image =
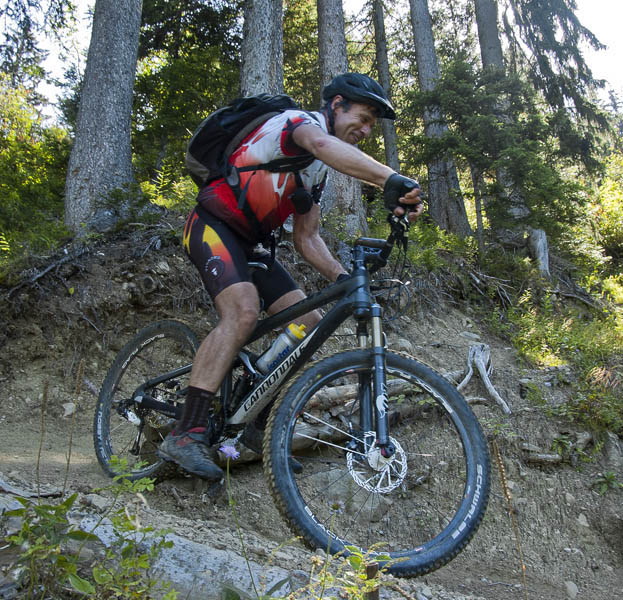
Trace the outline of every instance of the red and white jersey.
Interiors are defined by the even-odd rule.
[[[324,116],[320,113],[309,113],[298,110],[288,110],[270,119],[249,135],[231,155],[230,163],[237,167],[263,164],[273,160],[307,154],[306,150],[295,144],[292,135],[295,129],[301,125],[306,124],[317,126],[328,132]],[[295,212],[290,196],[297,188],[293,172],[273,173],[262,169],[240,173],[240,188],[244,189],[247,185],[246,199],[260,224],[262,235],[266,235],[283,224],[288,217]],[[198,199],[202,207],[221,219],[242,235],[252,241],[255,236],[253,230],[243,213],[237,207],[238,203],[231,189],[222,178],[202,189]],[[309,166],[299,171],[304,188],[318,200],[320,196],[328,168],[326,164],[315,159]]]

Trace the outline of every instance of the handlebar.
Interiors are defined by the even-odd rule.
[[[364,257],[364,261],[370,273],[374,273],[379,269],[386,265],[387,261],[395,243],[400,243],[406,250],[407,240],[407,235],[410,224],[406,214],[400,217],[390,213],[387,218],[391,229],[390,233],[386,239],[370,238],[359,238],[354,242],[354,246],[362,247]]]

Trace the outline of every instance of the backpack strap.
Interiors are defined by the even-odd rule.
[[[316,158],[312,153],[306,153],[302,155],[277,159],[261,164],[238,167],[229,164],[229,158],[246,137],[270,118],[281,113],[279,112],[271,112],[260,116],[243,128],[227,145],[222,158],[221,170],[225,180],[232,190],[238,202],[237,208],[242,211],[259,240],[265,240],[267,235],[262,232],[259,221],[246,198],[247,191],[253,174],[258,170],[266,170],[272,172],[293,172],[297,188],[293,195],[299,199],[305,197],[305,202],[295,201],[295,209],[302,214],[308,212],[311,208],[315,193],[309,194],[303,185],[300,171],[312,164]],[[240,187],[240,172],[253,172],[243,188]],[[320,122],[318,117],[310,111],[304,111],[316,121]],[[271,254],[274,258],[275,245],[273,239]]]
[[[305,209],[306,203],[298,204],[294,203],[298,213],[305,214],[311,207],[311,195],[305,190],[299,171],[310,165],[316,158],[311,154],[300,155],[300,156],[277,159],[258,165],[249,165],[241,167],[236,167],[230,164],[224,165],[225,180],[232,190],[237,200],[237,207],[245,216],[256,236],[260,241],[265,240],[267,236],[262,230],[258,219],[247,200],[247,192],[251,179],[257,170],[266,170],[272,172],[293,172],[297,188],[294,194],[297,198],[305,195],[310,196],[309,206]],[[241,187],[240,172],[252,172],[245,185]],[[274,245],[272,252],[274,256]]]

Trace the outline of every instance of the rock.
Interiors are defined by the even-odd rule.
[[[66,403],[62,404],[64,410],[63,417],[67,417],[72,415],[75,413],[76,407],[75,403],[71,402]]]
[[[585,431],[576,433],[576,438],[575,447],[581,450],[585,450],[589,444],[593,441],[593,437],[591,433]]]
[[[482,338],[477,334],[472,332],[464,331],[459,333],[459,337],[460,336],[469,340],[478,341]]]
[[[583,527],[590,527],[589,523],[586,516],[582,513],[578,516],[577,520],[578,524]]]
[[[414,355],[414,348],[412,343],[408,340],[404,338],[398,338],[392,345],[392,349],[403,352],[408,353],[406,354]]]
[[[166,261],[167,260],[161,260],[155,265],[153,270],[157,274],[162,275],[166,275],[170,273],[171,269],[169,265]]]
[[[571,494],[568,492],[566,492],[565,495],[565,500],[566,504],[570,505],[574,503],[575,501],[575,497]]]
[[[104,497],[97,494],[89,494],[85,496],[84,501],[85,504],[94,508],[99,511],[103,512],[107,511],[112,501]]]
[[[608,431],[603,450],[604,454],[605,466],[608,470],[616,471],[623,470],[623,449],[620,441],[617,435]]]
[[[578,597],[578,593],[579,591],[577,586],[574,582],[570,581],[566,581],[568,582],[565,582],[565,588],[567,596],[569,599],[573,600]]]
[[[255,586],[260,582],[269,589],[280,582],[279,593],[288,595],[303,584],[299,573],[293,578],[287,570],[277,567],[268,567],[249,560],[248,562],[232,550],[219,550],[185,539],[178,535],[170,533],[165,538],[173,543],[172,548],[163,548],[153,566],[153,574],[165,581],[174,582],[174,587],[182,597],[201,598],[205,600],[220,600],[222,586],[231,585],[248,594],[253,592]],[[116,539],[111,522],[106,519],[98,525],[98,519],[84,515],[78,524],[83,531],[94,532],[107,545]],[[146,546],[153,542],[139,540],[139,543]]]

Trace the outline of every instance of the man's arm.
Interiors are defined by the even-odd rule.
[[[296,128],[292,135],[296,144],[311,153],[320,160],[336,170],[382,188],[386,180],[394,173],[392,169],[380,163],[354,146],[324,132],[320,127],[306,123]]]
[[[347,272],[342,266],[333,256],[322,239],[319,234],[319,228],[320,210],[318,205],[315,203],[310,211],[302,215],[294,213],[293,232],[293,238],[296,251],[313,267],[323,276],[332,282],[336,280],[339,274]]]
[[[382,188],[394,173],[391,168],[380,163],[354,146],[324,132],[320,127],[309,124],[305,124],[296,128],[292,135],[296,144],[311,153],[324,163],[338,171]],[[424,209],[420,199],[420,189],[418,187],[402,194],[399,199],[402,204],[413,205],[413,209],[409,208],[409,220],[413,221],[417,219]],[[399,216],[405,214],[405,209],[399,205],[392,211]]]

